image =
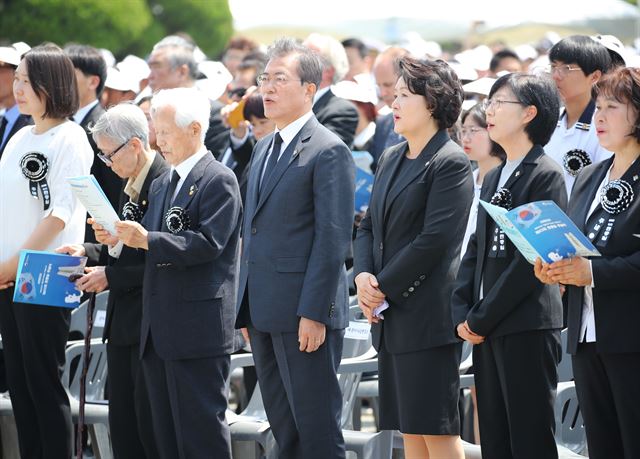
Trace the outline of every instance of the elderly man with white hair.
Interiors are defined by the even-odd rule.
[[[109,289],[106,318],[102,340],[107,341],[107,355],[109,371],[108,397],[109,401],[109,424],[114,457],[125,459],[157,458],[158,454],[151,424],[151,417],[146,387],[139,359],[139,350],[142,309],[142,289],[144,269],[144,252],[111,241],[98,239],[99,243],[87,243],[80,245],[64,245],[57,250],[77,256],[87,256],[91,265],[90,271],[77,281],[78,288],[86,292],[100,292]],[[116,106],[103,113],[91,129],[92,135],[99,150],[98,157],[127,184],[120,192],[119,209],[123,219],[140,221],[148,209],[150,185],[156,178],[170,169],[161,156],[150,148],[148,124],[143,111],[135,105],[125,103]]]
[[[336,96],[331,90],[331,86],[342,80],[349,70],[348,57],[342,44],[333,37],[316,33],[311,33],[302,44],[315,51],[321,56],[323,65],[322,79],[314,97],[312,110],[320,124],[336,134],[348,147],[352,145],[359,119],[358,113],[354,104],[347,100]]]
[[[156,130],[158,144],[171,167],[171,171],[154,180],[149,193],[149,209],[141,223],[126,221],[116,223],[118,238],[127,246],[146,251],[143,290],[143,309],[140,348],[144,376],[148,387],[155,438],[161,458],[231,458],[230,438],[225,419],[227,404],[225,387],[233,344],[241,214],[240,193],[235,175],[207,152],[204,141],[209,119],[209,103],[197,90],[190,88],[162,90],[153,98],[151,112]]]

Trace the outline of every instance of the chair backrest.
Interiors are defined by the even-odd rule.
[[[98,293],[96,296],[96,300],[93,319],[94,321],[91,338],[98,338],[102,337],[106,318],[106,313],[109,290]],[[71,340],[78,340],[84,338],[86,331],[86,313],[88,306],[88,300],[87,300],[71,311],[70,331],[69,334]]]
[[[92,339],[91,345],[85,392],[87,401],[100,401],[105,399],[105,388],[108,370],[107,365],[106,344],[100,339]],[[82,359],[84,347],[84,342],[75,342],[67,347],[65,357],[66,357],[65,366],[63,373],[63,383],[67,388],[72,397],[79,399],[80,391],[80,381],[82,370]]]
[[[555,405],[555,410],[556,430],[555,435],[556,443],[565,447],[576,453],[580,454],[586,449],[586,433],[583,419],[579,405],[574,382],[566,382],[558,384],[558,390]]]
[[[344,373],[338,375],[338,381],[343,396],[342,417],[341,421],[343,429],[349,427],[352,420],[352,412],[356,397],[357,388],[363,374],[356,372],[354,373]],[[360,357],[369,351],[372,346],[371,335],[367,334],[365,339],[360,336],[354,337],[350,336],[347,329],[343,343],[342,359]],[[349,316],[350,326],[358,324],[366,324],[367,322],[358,305],[356,299],[355,305],[351,305],[349,309]]]
[[[567,382],[573,380],[573,372],[571,360],[570,355],[567,354],[567,349],[568,329],[561,330],[561,341],[562,349],[561,360],[558,366],[558,382]]]

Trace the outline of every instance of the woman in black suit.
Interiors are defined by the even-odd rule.
[[[459,146],[449,139],[447,128],[454,124],[460,112],[463,96],[461,84],[452,69],[443,61],[420,61],[405,57],[399,61],[400,76],[395,87],[396,98],[392,106],[396,132],[408,140],[386,150],[379,161],[369,207],[357,233],[354,258],[359,304],[372,325],[374,345],[379,352],[379,382],[382,429],[399,429],[403,434],[406,458],[446,457],[455,459],[464,457],[459,434],[458,400],[459,382],[458,371],[461,347],[453,332],[449,300],[473,193],[472,175],[469,161]],[[389,306],[382,314],[375,314],[383,304]]]
[[[621,68],[603,77],[596,85],[596,114],[594,119],[600,145],[615,154],[609,159],[585,168],[579,175],[573,188],[568,214],[593,242],[602,255],[589,260],[579,257],[559,261],[549,265],[537,261],[534,273],[542,282],[565,284],[568,307],[568,351],[571,355],[577,393],[585,424],[589,454],[592,459],[609,458],[631,459],[640,457],[640,438],[636,432],[640,422],[640,395],[637,390],[640,373],[640,342],[637,338],[637,325],[640,321],[640,239],[634,235],[640,233],[640,129],[640,68]]]
[[[560,329],[562,325],[562,306],[559,289],[555,286],[545,285],[535,278],[530,265],[505,236],[482,207],[478,212],[476,232],[472,235],[460,267],[452,299],[453,318],[458,336],[472,344],[482,450],[483,456],[493,459],[520,458],[545,459],[558,457],[554,436],[554,402],[557,383],[557,367],[560,357]],[[546,156],[542,147],[547,143],[557,123],[559,111],[558,91],[550,79],[526,74],[509,74],[496,81],[485,104],[487,126],[491,138],[505,150],[507,157],[503,164],[486,174],[479,199],[509,208],[539,200],[553,200],[562,208],[566,207],[567,200],[562,171],[553,160]]]

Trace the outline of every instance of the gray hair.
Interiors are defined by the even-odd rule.
[[[304,42],[305,45],[313,47],[317,49],[323,60],[324,66],[335,70],[332,82],[334,84],[342,80],[349,70],[348,58],[343,45],[336,39],[330,36],[317,33],[311,33]]]
[[[323,64],[319,54],[302,45],[292,38],[285,37],[277,40],[270,46],[267,53],[269,60],[283,57],[292,54],[298,54],[298,65],[297,69],[298,75],[302,83],[306,82],[315,84],[316,88],[319,88],[322,77],[322,70]]]
[[[94,139],[98,137],[106,138],[121,144],[126,142],[133,138],[139,138],[144,146],[148,147],[149,130],[147,120],[143,111],[137,106],[131,103],[122,103],[114,106],[101,115],[97,122],[90,129]]]
[[[199,123],[201,130],[201,141],[204,142],[205,136],[209,126],[209,122],[211,106],[208,97],[203,93],[194,88],[176,88],[162,90],[153,96],[151,104],[151,114],[153,118],[161,108],[167,107],[171,107],[175,109],[175,124],[180,128],[186,128],[193,122]]]
[[[153,46],[152,52],[162,49],[166,51],[166,56],[172,71],[184,65],[188,66],[189,74],[189,78],[192,80],[196,80],[198,75],[198,70],[196,61],[194,55],[195,46],[184,38],[175,35],[171,35],[164,38]]]

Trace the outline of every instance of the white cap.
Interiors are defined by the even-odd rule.
[[[615,53],[622,58],[622,60],[627,64],[627,59],[625,47],[619,39],[613,35],[597,35],[592,37],[592,39],[600,43],[604,46],[609,50]]]
[[[476,80],[478,77],[477,71],[474,68],[467,64],[463,64],[458,62],[448,62],[449,66],[454,70],[460,80],[464,80],[469,81]]]
[[[344,80],[346,81],[341,81],[331,86],[331,90],[335,95],[344,99],[366,103],[377,104],[377,98],[375,90],[372,84],[370,88],[365,84]]]
[[[107,67],[107,68],[115,66],[117,61],[116,61],[115,57],[111,51],[107,49],[103,48],[100,48],[99,51],[106,63]]]
[[[518,56],[521,61],[526,61],[530,59],[533,60],[537,58],[539,54],[533,46],[529,44],[523,44],[515,47],[514,51]]]
[[[232,81],[233,77],[226,67],[221,62],[215,61],[203,61],[198,64],[198,70],[207,77],[196,81],[196,86],[202,91],[206,93],[211,100],[215,100],[224,94],[228,84]]]
[[[488,77],[484,77],[463,85],[463,89],[465,92],[479,94],[487,96],[496,80],[495,78]]]
[[[0,47],[0,62],[14,66],[18,66],[20,62],[20,55],[18,51],[13,47]]]
[[[23,42],[17,42],[12,44],[12,47],[18,51],[19,57],[23,55],[31,49],[31,48],[27,43]]]
[[[489,69],[489,65],[492,58],[493,54],[490,48],[484,45],[480,45],[472,49],[464,51],[455,55],[455,59],[462,64],[470,66],[476,70],[485,71]]]
[[[132,91],[137,94],[139,91],[139,82],[133,77],[110,66],[107,70],[107,76],[105,84],[105,87],[116,90],[123,91]]]
[[[150,71],[150,69],[146,61],[134,55],[128,55],[120,62],[116,66],[117,69],[126,74],[134,78],[139,82],[144,79],[148,78]]]

